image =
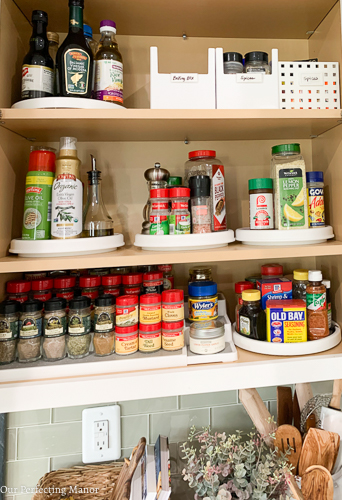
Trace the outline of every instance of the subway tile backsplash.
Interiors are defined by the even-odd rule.
[[[199,428],[210,425],[213,430],[234,433],[237,429],[250,432],[252,424],[251,420],[238,400],[238,391],[222,392],[121,402],[121,425],[122,457],[128,457],[141,436],[145,436],[151,445],[155,442],[159,433],[169,436],[170,444],[173,499],[193,499],[193,491],[189,491],[181,476],[183,466],[181,445],[187,438],[190,426],[194,425]],[[21,486],[34,488],[40,478],[47,472],[61,468],[66,468],[82,464],[81,435],[82,410],[91,406],[82,406],[12,413],[7,416],[6,466],[6,487],[19,489],[14,493],[10,492],[5,496],[6,500],[29,500],[33,495],[21,493]],[[259,393],[274,416],[276,417],[276,387],[260,388]],[[332,391],[332,381],[313,384],[314,393],[327,393]]]

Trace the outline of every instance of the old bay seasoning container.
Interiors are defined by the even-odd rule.
[[[213,320],[218,318],[218,305],[217,284],[212,281],[204,281],[198,282],[189,283],[188,287],[189,297],[189,320],[194,322],[199,321],[206,321]]]
[[[139,344],[138,333],[138,323],[128,326],[117,326],[115,330],[115,350],[116,354],[121,355],[125,355],[132,354],[138,351]]]
[[[163,276],[163,272],[159,271],[155,272],[150,272],[144,273],[143,278],[143,293],[146,294],[161,294],[163,291],[163,282],[164,284]]]
[[[181,350],[184,346],[184,320],[180,320],[182,321],[168,322],[162,321],[162,346],[163,350],[172,351]]]
[[[154,324],[148,324],[150,325],[140,323],[139,328],[139,351],[146,353],[150,353],[155,352],[161,349],[161,322]]]
[[[270,178],[249,179],[249,196],[250,218],[250,228],[258,230],[274,229],[274,219],[273,196],[273,180]]]
[[[147,325],[155,324],[161,322],[161,294],[147,294],[140,297],[140,311],[139,318],[140,324]]]
[[[139,297],[136,295],[125,295],[116,298],[116,323],[117,327],[126,327],[138,324],[139,314]]]
[[[165,290],[162,294],[162,320],[167,322],[174,321],[179,321],[184,320],[184,294],[183,290]]]

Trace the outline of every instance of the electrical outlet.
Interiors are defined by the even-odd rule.
[[[120,407],[118,405],[86,409],[82,411],[82,459],[83,463],[93,463],[119,459],[121,455],[120,417]]]

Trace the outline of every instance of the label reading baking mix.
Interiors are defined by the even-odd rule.
[[[267,320],[267,341],[274,343],[288,343],[307,342],[307,328],[306,305],[304,300],[287,300],[277,301],[271,300],[267,302],[266,312]]]

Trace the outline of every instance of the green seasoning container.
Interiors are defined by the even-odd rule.
[[[53,184],[55,168],[55,150],[50,148],[40,147],[36,147],[31,150],[29,161],[28,173],[26,179],[24,211],[22,234],[22,240],[41,240],[50,239],[51,217],[52,184]]]

